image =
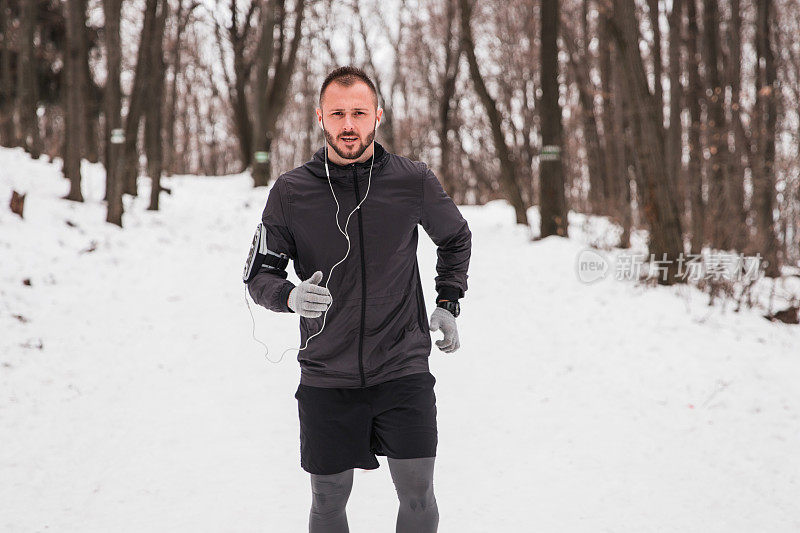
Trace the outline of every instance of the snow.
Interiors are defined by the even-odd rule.
[[[252,188],[249,175],[221,177],[174,176],[163,181],[174,193],[161,195],[161,212],[147,211],[149,181],[140,179],[140,197],[126,199],[125,230],[105,223],[102,167],[84,162],[84,205],[61,200],[69,185],[60,175],[60,162],[32,161],[20,150],[1,149],[0,164],[0,531],[104,531],[282,532],[307,530],[310,489],[308,475],[300,469],[296,390],[300,373],[292,351],[278,365],[265,361],[263,347],[254,341],[240,275],[268,190]],[[571,237],[530,241],[528,231],[513,224],[513,209],[503,200],[483,206],[461,206],[474,235],[468,289],[458,321],[462,349],[449,355],[434,348],[430,361],[436,379],[439,443],[435,480],[441,532],[596,531],[776,532],[800,530],[800,392],[800,327],[766,321],[755,311],[707,307],[707,296],[690,287],[646,287],[611,277],[588,285],[577,280],[575,259],[596,237],[586,233],[586,218],[571,213]],[[347,511],[352,531],[394,531],[397,502],[384,457],[379,470],[357,472]],[[296,315],[277,314],[253,305],[257,337],[269,345],[271,359],[300,341]],[[435,247],[420,228],[420,265],[429,313],[434,292]],[[27,193],[24,220],[7,208],[12,188]]]

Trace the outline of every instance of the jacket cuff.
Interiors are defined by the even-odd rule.
[[[279,293],[278,300],[280,307],[281,312],[286,312],[295,313],[292,309],[288,307],[288,302],[287,302],[289,294],[296,286],[290,282],[284,285],[281,289]]]
[[[437,304],[439,300],[458,301],[463,295],[463,291],[459,288],[448,286],[442,286],[437,289],[438,295],[436,300]]]

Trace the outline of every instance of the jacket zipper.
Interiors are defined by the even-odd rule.
[[[365,319],[366,297],[366,277],[364,255],[363,228],[362,217],[360,207],[357,211],[359,231],[360,256],[361,262],[362,293],[361,316],[358,359],[361,387],[365,387],[365,377],[363,365],[363,350]],[[357,180],[357,170],[353,166],[353,180],[356,199],[356,206],[360,202],[358,185]]]

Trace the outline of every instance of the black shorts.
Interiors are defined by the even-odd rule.
[[[409,375],[364,388],[327,388],[299,385],[295,397],[298,401],[300,429],[301,467],[311,474],[333,474],[354,468],[375,469],[380,467],[375,455],[382,455],[397,459],[435,457],[438,440],[436,417],[435,378],[429,371]]]

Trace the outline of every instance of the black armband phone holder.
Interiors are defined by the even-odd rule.
[[[262,223],[259,223],[256,230],[251,246],[243,274],[243,282],[247,283],[251,281],[261,269],[270,270],[284,278],[286,277],[286,269],[289,259],[285,253],[277,253],[268,249],[266,238],[267,233]]]

